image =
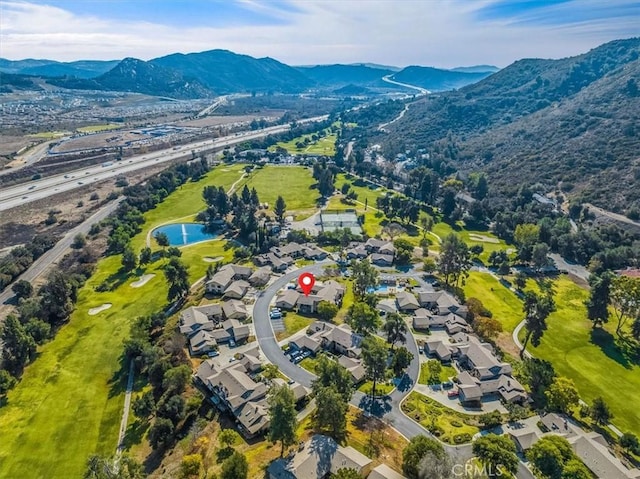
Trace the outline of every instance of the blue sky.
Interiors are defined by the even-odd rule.
[[[190,52],[221,48],[259,57],[270,56],[290,64],[372,62],[402,66],[414,64],[448,67],[477,64],[494,64],[502,67],[522,57],[557,58],[581,53],[609,40],[640,36],[640,1],[620,0],[273,0],[1,0],[0,5],[0,56],[11,59],[30,58],[49,58],[58,60],[97,59],[116,59],[128,56],[147,59],[175,52]]]

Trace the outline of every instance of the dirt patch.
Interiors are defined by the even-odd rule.
[[[89,309],[88,314],[91,315],[96,315],[103,311],[108,309],[112,307],[112,303],[104,303],[104,304],[98,307],[93,308]]]
[[[488,236],[471,233],[470,235],[469,233],[469,238],[473,241],[489,243],[495,244],[499,244],[499,240],[495,238],[489,237]]]
[[[156,274],[147,274],[142,276],[136,281],[131,283],[130,286],[134,288],[138,288],[143,286],[149,281],[156,276],[154,275]]]
[[[222,256],[214,257],[205,256],[203,259],[205,262],[212,263],[218,262],[224,259]]]

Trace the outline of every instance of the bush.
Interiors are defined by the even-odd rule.
[[[90,197],[90,200],[94,201],[99,200],[99,196],[98,194],[94,192]]]
[[[443,428],[436,424],[430,424],[427,428],[434,436],[438,437],[442,436],[445,432]]]
[[[468,433],[460,433],[462,434],[457,434],[453,436],[453,440],[455,444],[460,444],[464,443],[469,442],[472,440],[472,436]]]
[[[456,427],[462,427],[463,425],[460,421],[456,420],[451,420],[450,423],[451,426]]]

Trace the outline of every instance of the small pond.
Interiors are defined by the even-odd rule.
[[[202,241],[213,239],[218,235],[214,233],[207,233],[203,225],[199,223],[178,223],[174,224],[170,224],[158,227],[152,231],[152,236],[154,236],[158,233],[164,233],[168,236],[170,245],[173,246],[182,246],[191,244]]]

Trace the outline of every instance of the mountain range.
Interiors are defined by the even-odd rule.
[[[126,91],[177,98],[197,98],[237,92],[270,92],[297,93],[310,90],[341,91],[343,87],[351,86],[347,91],[369,92],[368,88],[396,89],[401,87],[383,81],[381,77],[388,76],[414,80],[420,85],[434,92],[464,86],[488,75],[496,67],[466,67],[471,71],[445,70],[427,67],[411,67],[404,69],[373,64],[323,65],[292,67],[269,57],[259,58],[238,54],[225,50],[212,50],[204,52],[185,54],[177,53],[145,61],[127,57],[120,61],[96,61],[88,60],[64,63],[55,61],[30,59],[15,61],[0,59],[0,73],[43,77],[46,82],[63,88]],[[10,88],[9,79],[17,81],[16,77],[2,76],[5,89]]]
[[[388,155],[413,145],[430,149],[432,160],[450,162],[462,171],[485,171],[496,190],[512,193],[522,185],[539,185],[543,191],[561,190],[568,196],[621,212],[640,203],[640,37],[610,42],[581,55],[557,60],[525,59],[518,61],[482,80],[459,90],[432,95],[413,103],[405,115],[391,126],[388,140],[381,138],[375,140],[386,145]]]

